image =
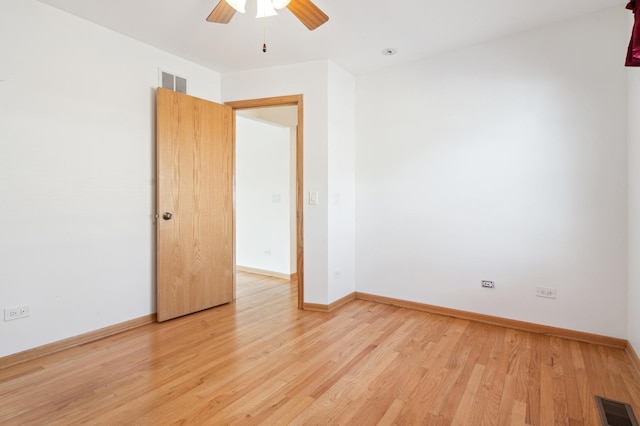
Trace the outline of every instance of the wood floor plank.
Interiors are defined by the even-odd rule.
[[[576,369],[573,364],[573,357],[570,342],[567,340],[560,340],[559,343],[562,347],[562,352],[563,356],[559,359],[562,369],[562,378],[564,383],[567,412],[570,422],[582,419],[582,409],[578,390],[578,386],[576,378]]]
[[[376,426],[390,426],[394,424],[397,417],[400,413],[404,405],[404,401],[395,399],[392,403],[387,410],[385,410],[384,414],[376,424]]]
[[[457,407],[453,418],[452,425],[460,425],[477,424],[472,420],[473,410],[473,402],[480,386],[481,380],[485,370],[485,366],[481,364],[475,364],[468,381],[466,384],[461,400]]]
[[[569,418],[567,406],[567,395],[564,378],[564,371],[562,365],[563,356],[562,351],[562,339],[556,337],[552,337],[549,339],[551,351],[551,365],[553,388],[554,424],[569,424]]]
[[[581,419],[585,425],[596,425],[599,421],[599,416],[593,397],[601,394],[601,390],[597,390],[592,375],[591,379],[585,364],[581,348],[587,344],[576,342],[570,342],[572,357],[572,364],[575,370],[575,376],[578,396],[580,401],[581,413]]]
[[[398,420],[398,424],[420,424],[428,413],[424,413],[424,408],[434,404],[442,389],[451,378],[449,375],[449,370],[445,368],[452,350],[458,345],[458,341],[461,337],[468,324],[466,321],[452,321],[437,344],[429,344],[424,348],[430,348],[428,357],[418,356],[424,360],[421,366],[427,369],[427,373],[423,376],[417,385],[415,393],[411,395],[407,395],[405,401],[405,405]],[[416,352],[410,351],[406,355],[412,357]]]
[[[483,383],[484,391],[479,394],[476,398],[477,403],[483,410],[475,420],[478,425],[497,425],[499,417],[500,407],[506,380],[509,362],[509,357],[506,355],[508,347],[505,341],[506,329],[498,327],[493,340],[490,358],[487,363],[487,369],[483,378]]]
[[[540,375],[541,375],[540,382],[540,414],[540,425],[553,425],[555,420],[554,401],[554,361],[552,349],[548,337],[545,337],[541,350]]]
[[[389,363],[378,362],[375,368],[379,369],[384,365],[379,374],[373,374],[370,369],[366,374],[371,377],[364,379],[358,380],[356,385],[350,387],[350,398],[355,400],[349,412],[345,412],[335,420],[340,424],[374,424],[381,419],[386,411],[400,396],[398,384],[410,395],[417,384],[417,380],[411,380],[417,374],[424,374],[424,369],[413,365],[405,366],[406,358],[400,351],[405,347],[406,336],[414,332],[419,323],[416,319],[410,318],[397,328],[397,332],[386,334],[386,339],[380,341],[376,351],[388,354],[391,358]],[[403,375],[403,367],[408,367],[410,371],[405,370]],[[390,375],[391,370],[396,374]],[[357,391],[358,397],[353,396]]]
[[[524,351],[523,356],[528,359],[528,365],[522,362],[523,372],[526,367],[526,373],[522,381],[527,383],[526,404],[526,410],[525,423],[536,426],[542,424],[540,417],[541,409],[541,347],[545,341],[545,336],[530,334],[527,337],[526,351]]]
[[[512,413],[511,417],[510,424],[516,426],[522,425],[526,425],[525,419],[526,415],[526,404],[521,401],[516,401],[512,409]]]
[[[331,313],[310,312],[297,310],[297,285],[284,280],[239,272],[236,302],[163,323],[147,325],[22,364],[0,370],[0,425],[139,424],[225,424],[258,425],[322,424],[385,425],[399,424],[462,425],[598,425],[594,395],[628,402],[640,414],[640,384],[626,354],[618,349],[577,342],[355,299]]]
[[[400,353],[387,368],[385,374],[380,375],[368,386],[368,392],[364,397],[362,402],[366,404],[366,409],[363,407],[358,413],[354,413],[362,424],[376,424],[376,422],[386,419],[383,423],[389,421],[398,417],[404,405],[404,401],[410,400],[415,393],[415,389],[420,381],[426,374],[427,370],[422,367],[410,363],[409,358],[404,354]]]
[[[488,332],[494,328],[485,324],[482,325],[473,323],[466,328],[461,340],[458,341],[457,349],[453,351],[446,368],[450,370],[449,374],[450,379],[446,381],[445,385],[429,410],[430,413],[442,415],[448,421],[452,420],[455,416],[464,393],[471,380],[474,369],[478,363],[478,359],[487,359],[486,353],[491,349],[488,338]],[[456,360],[452,361],[455,356]]]
[[[527,406],[525,402],[514,400],[514,391],[516,379],[514,375],[506,375],[502,392],[501,400],[498,412],[498,416],[495,422],[495,424],[502,426],[507,426],[511,424],[512,413],[514,405],[521,403],[525,405],[525,410]],[[525,414],[526,417],[526,410]]]
[[[332,422],[338,419],[346,424],[366,399],[360,397],[367,389],[370,383],[383,373],[399,354],[394,350],[412,324],[404,321],[393,314],[394,310],[387,315],[378,317],[378,321],[385,321],[378,327],[383,332],[373,342],[372,349],[361,361],[353,365],[341,375],[340,379],[318,396],[315,405],[322,407],[321,412],[325,411],[328,407],[332,407],[332,416],[328,419],[324,417],[318,419],[314,412],[314,406],[310,407],[309,411],[300,416],[296,420],[303,423]]]

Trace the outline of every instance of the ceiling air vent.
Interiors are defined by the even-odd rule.
[[[160,70],[160,86],[163,88],[186,94],[187,92],[187,79],[172,74],[164,71]]]
[[[596,402],[600,415],[603,426],[639,426],[634,414],[632,408],[629,404],[616,401],[597,396],[595,396]]]

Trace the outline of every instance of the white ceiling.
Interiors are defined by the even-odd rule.
[[[552,22],[610,7],[624,7],[628,0],[324,0],[313,0],[330,18],[329,22],[314,31],[309,31],[285,8],[276,17],[255,19],[255,1],[248,0],[246,15],[237,13],[228,25],[207,23],[205,19],[219,0],[39,0],[45,3],[171,53],[222,73],[303,62],[328,58],[356,75],[380,68],[425,57],[439,52],[530,29]],[[382,56],[381,51],[390,46],[399,52],[394,56]],[[262,53],[263,36],[265,32],[269,52]]]
[[[243,117],[268,123],[284,127],[296,127],[298,123],[298,106],[271,106],[273,107],[263,108],[241,109],[236,110],[236,114]]]

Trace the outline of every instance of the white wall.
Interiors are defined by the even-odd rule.
[[[329,62],[328,71],[328,201],[328,239],[329,303],[355,292],[355,77],[332,62]]]
[[[156,312],[153,274],[154,154],[154,89],[158,84],[158,67],[188,78],[190,94],[213,100],[220,99],[220,82],[218,74],[32,0],[5,0],[0,3],[0,127],[0,254],[0,308],[27,304],[31,306],[30,318],[0,323],[0,357]]]
[[[327,179],[328,109],[327,96],[328,66],[325,60],[288,66],[254,70],[222,75],[222,97],[224,101],[242,100],[287,95],[304,94],[304,149],[303,153],[304,181],[304,288],[305,303],[328,304],[328,243],[327,198],[328,184]],[[309,191],[318,191],[320,196],[318,205],[308,205],[308,195]]]
[[[357,84],[356,205],[356,284],[357,291],[622,338],[627,338],[627,129],[626,72],[621,65],[628,39],[625,11],[615,8],[519,35],[458,50],[399,69],[382,71],[360,77]],[[558,296],[555,300],[534,297],[535,286],[556,287]],[[488,291],[479,287],[481,279],[494,280],[497,288]]]
[[[291,274],[291,193],[290,128],[238,116],[236,120],[236,265],[287,275]]]
[[[629,203],[628,217],[629,221],[629,278],[628,301],[628,339],[636,352],[640,354],[640,218],[640,120],[637,120],[640,116],[640,68],[628,68],[629,96],[629,153],[628,157],[629,185],[628,191]],[[632,14],[628,20],[632,23]]]
[[[240,110],[235,113],[248,118],[252,118],[287,127],[289,128],[290,152],[289,154],[291,175],[290,176],[290,201],[290,245],[290,263],[289,270],[291,275],[297,272],[297,223],[296,219],[297,205],[297,157],[296,153],[297,147],[297,138],[298,110],[297,106],[276,106],[278,107],[258,108]]]
[[[291,274],[297,273],[298,238],[297,231],[297,112],[296,115],[296,125],[292,127],[289,127],[290,153],[289,152],[291,174],[290,175],[290,226],[289,230],[290,236],[290,269]]]

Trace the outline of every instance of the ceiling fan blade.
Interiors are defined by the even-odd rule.
[[[220,0],[219,2],[207,18],[206,20],[209,22],[225,24],[229,23],[231,19],[234,15],[236,11],[233,7],[228,4],[225,0]]]
[[[327,15],[309,0],[291,0],[287,7],[309,30],[313,30],[327,22],[329,18]]]

